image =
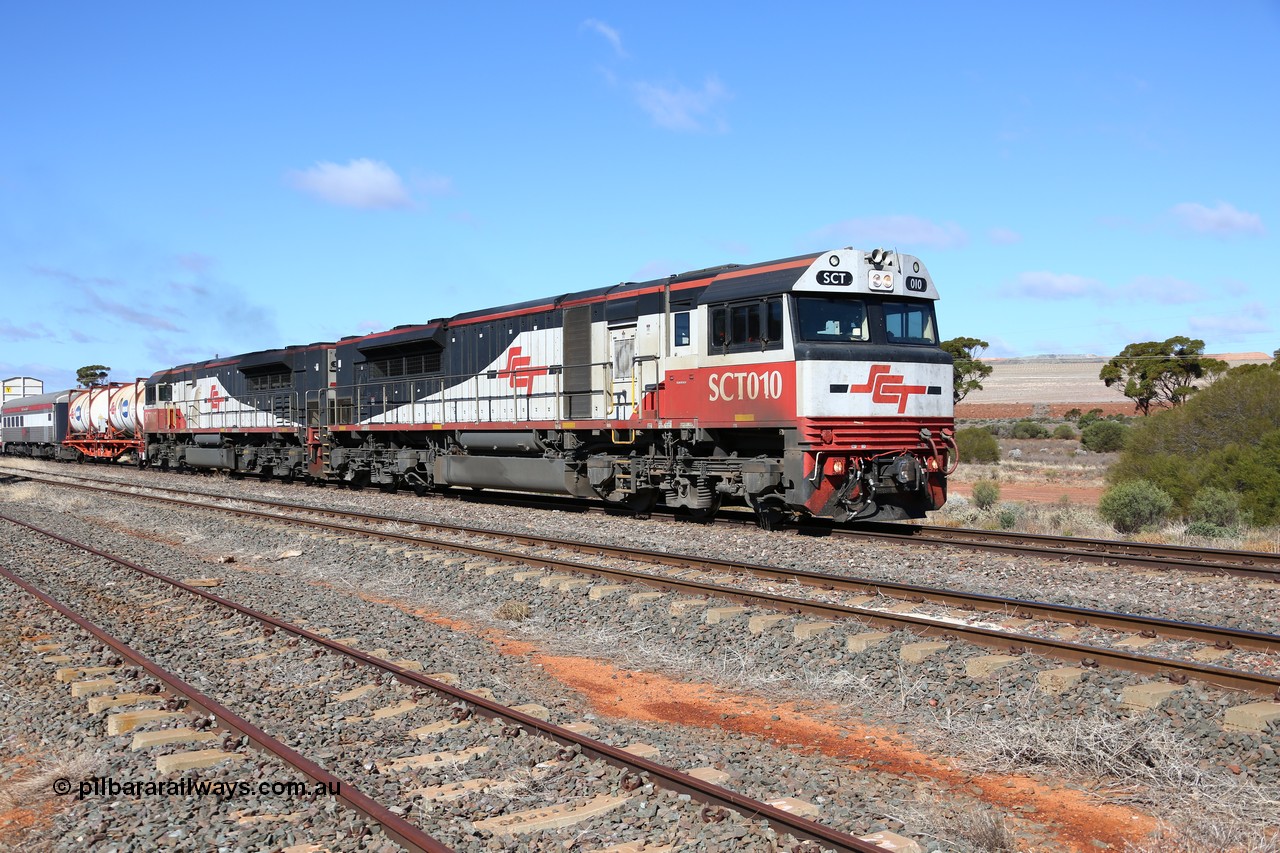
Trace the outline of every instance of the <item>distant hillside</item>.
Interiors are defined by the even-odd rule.
[[[1118,412],[1131,413],[1133,405],[1116,386],[1108,388],[1097,376],[1109,357],[1094,355],[1045,355],[1019,358],[983,358],[993,369],[992,375],[983,380],[983,390],[970,393],[957,408],[957,416],[962,418],[1007,417],[1035,414],[1049,414],[1047,407],[1052,406],[1053,414],[1060,414],[1060,409],[1102,407],[1107,413]],[[1211,356],[1225,360],[1232,366],[1251,363],[1270,363],[1271,355],[1255,352],[1218,354]]]

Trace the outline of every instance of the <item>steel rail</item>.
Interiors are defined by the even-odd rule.
[[[1280,695],[1280,678],[1187,661],[1138,654],[1107,647],[1084,645],[1004,631],[1000,631],[915,616],[740,589],[622,569],[604,567],[556,558],[512,553],[500,548],[463,544],[429,537],[379,531],[264,512],[126,492],[81,484],[73,487],[185,506],[201,510],[213,509],[231,514],[278,522],[288,521],[338,532],[466,553],[503,562],[518,562],[534,566],[645,584],[656,588],[725,599],[788,612],[807,613],[825,618],[853,618],[896,630],[907,628],[925,636],[962,637],[972,643],[997,650],[1032,651],[1070,661],[1106,662],[1110,667],[1147,674],[1181,673],[1220,687],[1267,695]],[[1254,632],[1236,632],[1243,639],[1273,638],[1266,652],[1280,646],[1280,638]],[[320,514],[345,515],[349,511],[306,508]],[[494,539],[508,536],[503,532],[479,531]],[[1117,619],[1148,619],[1117,614],[1101,614]],[[1216,628],[1219,637],[1231,634],[1234,629]],[[588,546],[595,551],[606,546]],[[409,523],[431,525],[430,521]],[[546,541],[524,536],[529,541]]]
[[[412,525],[417,527],[512,541],[531,547],[556,548],[620,559],[648,562],[691,569],[751,575],[772,580],[795,582],[818,589],[892,596],[908,601],[931,602],[961,609],[997,613],[1007,617],[1066,622],[1076,627],[1091,627],[1209,643],[1217,646],[1266,653],[1280,652],[1280,635],[1239,629],[1014,598],[788,568],[780,568],[705,557],[596,544],[473,527],[252,498],[208,495],[215,499],[366,521]],[[230,512],[240,511],[227,507],[215,507],[178,498],[163,498],[83,484],[76,487],[107,493],[163,501],[201,509],[212,508]],[[344,532],[401,539],[402,535],[355,527],[338,527]],[[449,541],[411,537],[408,541],[460,549],[465,547]],[[179,494],[190,494],[176,489],[151,486],[125,486]],[[265,512],[260,517],[277,520],[296,520]],[[583,570],[584,564],[564,564],[573,571]],[[866,612],[882,612],[867,607]]]
[[[267,613],[253,609],[96,548],[1,513],[0,519],[26,528],[54,540],[102,558],[178,588],[184,591],[392,675],[400,683],[424,688],[476,707],[482,715],[534,730],[542,736],[566,746],[578,746],[584,754],[630,772],[646,773],[662,787],[689,795],[703,804],[731,809],[751,818],[762,820],[781,833],[791,834],[800,840],[810,840],[839,850],[860,853],[882,853],[881,848],[850,835],[684,773],[505,706],[342,644]],[[235,511],[258,515],[267,515],[250,511]],[[352,528],[352,532],[371,533]]]
[[[1234,549],[1209,549],[1190,546],[1149,544],[1125,541],[943,527],[901,522],[853,522],[845,527],[813,519],[792,528],[800,535],[874,539],[920,545],[943,545],[1059,560],[1065,557],[1111,566],[1133,565],[1151,569],[1189,571],[1240,576],[1280,582],[1280,555]],[[488,491],[479,493],[443,492],[434,495],[464,501],[566,511],[624,513],[626,509],[577,499]],[[716,515],[714,523],[755,525],[754,513],[732,513]],[[175,488],[112,481],[121,486],[191,494]],[[4,469],[31,479],[40,479],[24,469]],[[75,475],[52,472],[50,476],[87,480]],[[697,523],[709,523],[712,519],[697,519]],[[252,498],[226,498],[253,502]],[[657,506],[651,512],[668,511]]]
[[[213,717],[225,728],[246,738],[260,750],[277,757],[314,782],[323,783],[334,796],[349,807],[379,824],[386,835],[409,850],[427,853],[451,853],[455,848],[448,847],[360,791],[355,786],[331,773],[163,668],[139,652],[6,568],[0,567],[0,575],[66,618],[99,641],[162,683],[172,692],[186,698],[192,706]]]
[[[1083,561],[1110,565],[1125,564],[1164,570],[1170,569],[1225,574],[1280,581],[1280,556],[1259,552],[1223,549],[1207,549],[1176,545],[1160,545],[1113,540],[1055,536],[1051,535],[943,527],[891,522],[867,522],[848,527],[822,527],[823,531],[844,538],[868,538],[927,545],[942,545],[1058,559],[1069,557]]]

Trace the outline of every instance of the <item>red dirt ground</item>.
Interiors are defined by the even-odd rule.
[[[1097,506],[1103,492],[1103,488],[1044,484],[1017,483],[1004,482],[1000,483],[1000,497],[1002,501],[1025,501],[1041,503],[1057,503],[1065,496],[1074,504],[1090,506]],[[951,481],[948,486],[949,492],[969,498],[972,492],[972,484]]]
[[[1152,816],[1124,807],[1098,803],[1084,792],[1050,785],[1017,775],[967,773],[925,753],[908,738],[890,730],[872,726],[832,724],[826,720],[838,718],[842,709],[822,703],[779,703],[705,684],[676,681],[654,673],[621,670],[599,660],[543,654],[534,643],[513,639],[500,630],[482,628],[383,597],[361,595],[364,599],[386,604],[449,629],[483,637],[504,654],[527,658],[564,686],[583,695],[600,716],[687,725],[747,733],[782,744],[805,744],[801,751],[826,755],[857,768],[871,766],[879,771],[924,779],[940,787],[964,791],[1002,809],[1029,811],[1054,834],[1040,850],[1094,853],[1097,841],[1122,849],[1126,841],[1139,841],[1151,835],[1158,823]]]

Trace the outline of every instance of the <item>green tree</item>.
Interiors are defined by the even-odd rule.
[[[1240,495],[1241,511],[1249,513],[1254,524],[1265,525],[1280,521],[1280,372],[1262,368],[1247,371],[1231,371],[1178,408],[1160,412],[1141,420],[1131,429],[1119,459],[1107,474],[1110,483],[1141,479],[1152,481],[1174,498],[1178,511],[1190,514],[1195,496],[1207,486]]]
[[[77,383],[82,387],[87,388],[99,385],[104,384],[111,368],[103,365],[96,364],[82,367],[77,370]]]
[[[1136,410],[1148,416],[1152,407],[1178,407],[1198,389],[1194,382],[1206,378],[1213,379],[1227,371],[1227,362],[1204,356],[1204,341],[1177,335],[1161,342],[1130,343],[1100,371],[1099,378],[1109,387],[1122,383],[1124,395],[1134,401]]]
[[[994,371],[992,367],[979,360],[979,354],[989,346],[988,342],[974,338],[958,337],[941,343],[941,348],[953,356],[953,401],[958,403],[971,392],[982,389],[981,380],[990,375]]]

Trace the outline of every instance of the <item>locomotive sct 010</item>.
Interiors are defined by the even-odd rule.
[[[228,472],[427,491],[451,486],[595,497],[642,513],[659,503],[698,515],[712,515],[724,502],[750,505],[766,527],[796,515],[847,520],[919,517],[945,502],[947,470],[955,464],[951,357],[940,348],[934,309],[938,291],[919,258],[890,251],[842,249],[748,265],[729,265],[488,309],[372,334],[191,364],[156,372],[144,383],[138,463],[166,468],[214,468]]]

